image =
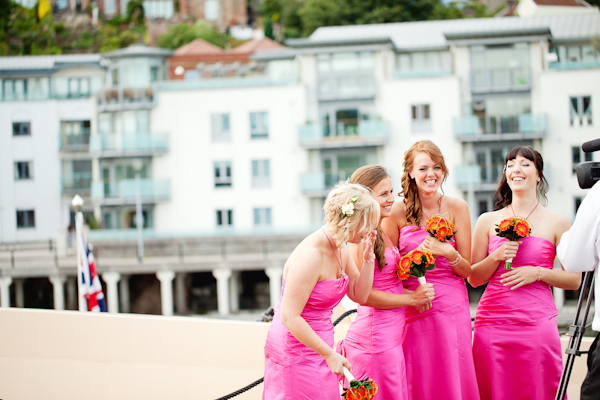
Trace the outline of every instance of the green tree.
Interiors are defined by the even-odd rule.
[[[162,35],[157,38],[157,45],[162,48],[175,49],[180,47],[194,40],[199,38],[222,48],[225,48],[229,41],[228,35],[219,32],[206,22],[198,22],[195,24],[191,25],[184,23],[175,24],[168,29],[168,32]]]
[[[38,22],[35,9],[26,8],[11,2],[9,6],[8,18],[2,22],[2,35],[0,43],[0,54],[5,55],[29,55],[60,54],[61,50],[56,44],[54,28],[54,22],[51,15],[45,16],[42,20]],[[6,13],[2,16],[6,18]]]

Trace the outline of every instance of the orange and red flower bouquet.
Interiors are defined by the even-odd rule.
[[[426,221],[425,230],[433,237],[437,239],[442,242],[448,241],[456,234],[456,230],[454,224],[447,219],[440,215],[436,215],[431,217]]]
[[[421,285],[426,283],[425,275],[426,271],[431,270],[435,267],[435,260],[432,253],[427,250],[421,250],[417,248],[401,257],[400,261],[396,269],[396,274],[400,280],[406,280],[410,276],[416,277]]]
[[[372,379],[367,378],[364,380],[359,380],[358,382],[346,367],[344,367],[344,373],[349,383],[349,387],[345,389],[344,393],[342,394],[342,398],[349,400],[370,400],[374,398],[378,390],[377,386]]]
[[[504,237],[512,241],[516,241],[522,238],[529,236],[531,232],[531,228],[529,223],[524,219],[516,217],[513,217],[504,219],[499,223],[495,229],[497,236]],[[505,260],[505,269],[511,270],[512,258]]]

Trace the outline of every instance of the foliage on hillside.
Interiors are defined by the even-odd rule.
[[[192,24],[184,22],[169,27],[168,32],[162,35],[157,38],[157,44],[159,47],[171,49],[176,49],[198,38],[202,39],[219,47],[224,48],[231,44],[232,39],[226,34],[219,32],[206,22],[200,21],[198,23]]]

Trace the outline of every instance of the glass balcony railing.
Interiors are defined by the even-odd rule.
[[[354,147],[361,147],[371,145],[384,145],[387,140],[389,132],[389,125],[387,121],[377,120],[362,120],[355,124],[344,124],[340,123],[336,125],[335,135],[331,135],[329,127],[324,127],[319,125],[309,124],[299,127],[298,132],[299,140],[300,144],[308,148]]]
[[[93,201],[108,202],[115,202],[134,203],[138,195],[138,187],[135,179],[120,180],[122,181],[111,182],[93,181],[91,187],[92,191],[91,193]],[[166,200],[170,197],[170,180],[165,180],[140,179],[139,195],[144,203]]]
[[[98,107],[99,111],[108,111],[124,109],[130,109],[149,108],[155,105],[155,99],[154,90],[151,88],[120,88],[107,88],[100,91],[97,96]]]
[[[395,69],[392,74],[394,78],[422,78],[435,77],[448,76],[452,75],[452,69],[425,69],[405,70]]]
[[[567,70],[590,69],[595,69],[600,68],[600,60],[584,61],[561,61],[553,62],[549,63],[549,69],[558,70]]]
[[[455,118],[453,122],[453,127],[454,133],[458,140],[463,141],[487,141],[529,139],[536,139],[545,137],[547,130],[547,120],[546,115],[521,114],[516,116],[490,116],[482,118],[475,116],[470,116]]]
[[[288,85],[298,83],[298,77],[273,77],[266,75],[255,75],[257,76],[238,77],[240,76],[217,78],[168,81],[160,82],[155,84],[156,90],[193,90],[210,89],[233,88],[251,87],[274,86]]]
[[[308,194],[312,193],[321,196],[325,196],[328,191],[339,181],[345,181],[350,175],[342,171],[337,173],[329,173],[319,172],[300,174],[300,188],[303,193]]]
[[[531,85],[530,73],[529,68],[523,67],[518,68],[505,68],[483,69],[475,69],[472,71],[471,82],[472,90],[480,92],[482,91],[509,90],[529,89]]]
[[[80,173],[63,175],[61,178],[61,193],[65,194],[80,193],[89,193],[91,189],[92,181],[92,172],[91,171],[87,172],[82,172]]]
[[[168,143],[169,135],[165,133],[140,134],[102,135],[92,135],[90,139],[90,151],[92,154],[113,153],[118,153],[122,155],[127,155],[127,153],[132,153],[132,155],[137,155],[141,152],[157,153],[166,152],[168,149]]]
[[[90,141],[90,128],[85,128],[76,134],[68,132],[64,132],[64,131],[60,133],[60,138],[59,149],[64,150],[74,148],[78,149],[83,148],[87,149],[89,145]]]

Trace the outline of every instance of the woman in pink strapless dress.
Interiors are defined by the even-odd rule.
[[[543,161],[541,155],[529,146],[519,146],[510,150],[505,158],[505,170],[496,194],[496,211],[482,214],[476,224],[472,251],[473,271],[468,280],[474,287],[489,282],[479,303],[476,314],[473,352],[481,400],[551,400],[555,398],[562,371],[562,354],[556,319],[557,312],[551,292],[551,286],[575,291],[580,285],[580,275],[553,269],[557,245],[563,233],[569,229],[570,224],[565,217],[551,212],[538,203],[538,197],[545,199],[547,183],[543,174]],[[532,228],[531,235],[516,242],[497,236],[495,228],[503,219],[523,215]],[[512,257],[512,270],[505,269],[505,261]]]
[[[365,305],[358,305],[358,315],[351,325],[344,340],[338,344],[338,349],[352,365],[352,373],[356,379],[371,378],[378,387],[377,400],[409,400],[406,383],[406,374],[404,356],[402,348],[402,337],[404,332],[405,308],[410,305],[416,306],[430,302],[433,298],[433,289],[431,283],[410,294],[405,294],[402,282],[394,273],[399,259],[398,249],[379,226],[375,247],[374,281],[373,288]],[[371,189],[371,195],[380,204],[381,218],[390,216],[394,198],[391,179],[384,167],[376,165],[367,165],[356,170],[350,179],[351,183],[361,184]],[[357,262],[363,258],[363,248],[358,245],[348,245],[353,258]],[[397,231],[393,236],[397,244]],[[344,379],[344,387],[348,387],[348,382]]]
[[[324,206],[326,226],[304,239],[291,254],[284,267],[281,300],[268,333],[265,349],[265,373],[263,399],[268,400],[298,399],[315,400],[339,399],[338,375],[343,376],[343,367],[351,368],[351,364],[333,349],[334,334],[331,319],[332,311],[346,293],[355,302],[365,302],[373,283],[373,245],[375,238],[374,230],[379,220],[379,205],[375,202],[366,188],[352,184],[339,184],[329,193]],[[358,270],[344,243],[360,243],[361,239],[366,249],[362,269]]]
[[[441,195],[440,188],[448,173],[443,156],[436,145],[428,140],[417,142],[406,152],[404,160],[405,170],[402,181],[404,200],[395,204],[390,218],[384,220],[383,225],[386,230],[394,229],[399,232],[399,251],[403,255],[419,246],[432,252],[436,259],[436,267],[426,273],[427,284],[432,282],[436,297],[427,308],[408,307],[406,311],[406,323],[403,346],[406,363],[408,396],[412,400],[462,400],[479,399],[471,345],[471,319],[465,279],[471,273],[470,256],[471,227],[468,206],[464,200]],[[424,228],[426,220],[437,213],[443,215],[455,225],[457,232],[451,242],[441,242],[429,235]],[[403,283],[407,292],[417,290],[419,283],[416,278],[410,277]]]

